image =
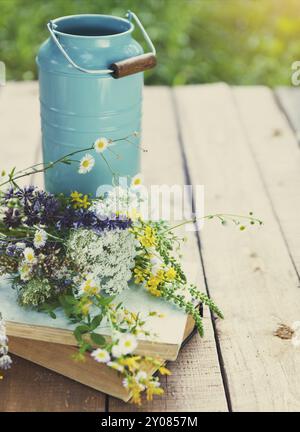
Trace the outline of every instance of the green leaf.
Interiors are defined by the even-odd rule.
[[[65,295],[64,297],[65,303],[72,305],[76,304],[77,303],[77,299],[71,295]]]
[[[82,335],[85,333],[89,332],[90,330],[89,326],[85,325],[81,325],[77,327],[76,327],[74,331],[74,335],[76,339],[79,343],[82,343],[83,341]]]
[[[105,338],[102,336],[96,333],[91,333],[91,340],[96,344],[101,346],[105,344],[106,342]]]
[[[104,306],[104,307],[109,305],[115,298],[115,296],[111,296],[113,297],[103,297],[99,298],[99,301],[100,305]]]
[[[61,163],[68,165],[71,165],[71,161],[69,160],[61,160]]]
[[[95,330],[100,325],[103,318],[104,317],[100,314],[98,315],[97,315],[92,319],[91,326],[90,325],[91,330]]]
[[[84,324],[85,325],[81,325],[77,327],[76,326],[76,331],[80,332],[81,333],[86,333],[90,331],[90,327],[89,326]]]
[[[82,342],[83,338],[82,340],[82,335],[80,331],[78,331],[77,327],[74,331],[74,335],[76,339],[79,343]]]

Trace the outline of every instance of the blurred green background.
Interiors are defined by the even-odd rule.
[[[102,13],[123,16],[127,9],[131,9],[138,14],[152,38],[157,48],[159,65],[155,70],[146,74],[146,84],[162,84],[172,85],[221,81],[237,84],[265,84],[271,86],[290,83],[291,63],[296,60],[300,60],[300,0],[47,0],[0,0],[0,59],[6,63],[8,79],[23,80],[37,78],[37,73],[34,59],[40,44],[48,37],[45,25],[49,19],[65,15],[81,13]]]

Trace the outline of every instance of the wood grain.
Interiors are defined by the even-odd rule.
[[[145,402],[140,411],[207,411],[227,411],[227,406],[209,311],[205,310],[205,338],[196,337],[186,346],[175,363],[168,363],[174,375],[167,378],[162,378],[162,382],[165,392],[165,396],[155,398],[153,402]],[[176,120],[174,114],[171,90],[161,87],[145,88],[145,96],[143,134],[143,145],[149,152],[143,155],[142,170],[147,185],[157,185],[161,184],[174,185],[182,185],[186,182],[182,157],[179,144]],[[184,266],[191,281],[197,281],[200,290],[205,291],[205,286],[200,258],[195,235],[181,231],[188,236],[188,241],[184,251]],[[113,398],[109,398],[109,411],[138,411],[137,406],[127,405]],[[173,207],[180,205],[177,201],[173,201]]]
[[[274,96],[270,89],[263,87],[240,87],[233,90],[234,95],[245,133],[270,201],[276,219],[283,233],[288,249],[298,273],[300,279],[300,271],[300,150],[295,136],[285,116],[274,101]],[[296,97],[300,98],[300,92],[294,88]],[[299,110],[294,109],[299,118]]]
[[[290,325],[299,318],[300,291],[298,287],[298,278],[279,224],[275,218],[271,203],[249,145],[231,89],[225,84],[211,85],[182,87],[175,90],[185,151],[193,182],[205,185],[206,199],[206,213],[223,212],[246,214],[251,210],[266,222],[261,229],[249,228],[242,232],[232,226],[225,228],[209,221],[201,233],[202,250],[208,286],[211,294],[223,309],[225,320],[216,322],[229,388],[233,411],[298,411],[300,407],[300,351],[294,348],[290,341],[278,339],[272,334],[280,322]],[[268,146],[268,137],[261,136],[260,146]],[[265,108],[265,117],[274,114],[274,109]],[[267,154],[272,158],[272,149]]]
[[[300,89],[293,87],[279,87],[275,89],[275,93],[277,100],[279,104],[283,110],[291,126],[295,133],[299,145],[300,141],[300,118],[299,114],[300,108]]]
[[[62,412],[92,411],[103,412],[105,408],[105,396],[101,393],[80,384],[16,356],[13,356],[13,367],[5,373],[5,377],[0,384],[0,412]]]
[[[157,64],[157,60],[155,55],[151,53],[146,53],[148,54],[144,54],[111,64],[110,69],[114,70],[113,71],[112,76],[115,78],[120,78],[141,72],[154,68]]]
[[[24,168],[29,166],[35,162],[40,145],[40,121],[38,91],[38,87],[36,82],[13,83],[9,82],[5,86],[0,88],[0,142],[1,150],[0,169],[10,170],[14,167]],[[21,185],[28,184],[28,179],[20,179],[18,183]]]

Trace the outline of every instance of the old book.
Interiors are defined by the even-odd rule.
[[[134,286],[123,292],[115,299],[114,303],[122,302],[130,311],[139,312],[146,317],[150,311],[155,311],[164,316],[160,317],[155,316],[147,318],[145,328],[151,333],[151,337],[140,336],[136,353],[141,355],[148,356],[154,355],[164,360],[176,360],[179,350],[184,338],[184,334],[187,323],[187,315],[176,307],[161,299],[154,297],[141,287]],[[18,305],[16,291],[12,289],[8,280],[3,277],[0,281],[0,308],[7,323],[7,334],[10,336],[27,339],[64,345],[65,350],[69,346],[76,346],[76,341],[72,332],[74,325],[70,324],[62,311],[58,311],[56,319],[51,318],[48,314],[29,309],[24,309]],[[110,335],[109,328],[104,323],[95,331],[109,339]]]
[[[63,375],[97,390],[118,398],[126,402],[131,398],[131,394],[122,384],[122,375],[103,364],[98,363],[87,354],[85,362],[76,362],[72,359],[72,355],[76,352],[76,348],[71,346],[16,337],[10,337],[9,342],[10,352],[18,356]],[[194,322],[192,318],[187,318],[184,333],[183,340],[187,340],[193,332],[194,326]],[[157,369],[151,369],[149,373],[154,374]],[[162,359],[161,364],[166,363]]]

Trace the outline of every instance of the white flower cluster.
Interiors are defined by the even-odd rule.
[[[94,279],[104,292],[111,294],[119,293],[128,287],[128,282],[132,276],[131,270],[134,266],[134,260],[136,253],[135,239],[133,234],[128,230],[119,230],[105,231],[99,235],[90,230],[83,229],[79,229],[73,231],[67,243],[67,254],[75,264],[79,270],[89,274],[89,279]]]
[[[134,216],[138,211],[143,200],[140,193],[138,189],[127,188],[120,186],[116,186],[108,192],[103,200],[99,200],[95,202],[91,208],[95,213],[100,220],[106,219],[116,215],[124,215],[128,217]]]
[[[5,370],[9,368],[10,368],[12,361],[9,355],[8,354],[8,339],[6,335],[6,332],[4,320],[3,321],[2,317],[0,313],[0,369],[4,369]]]

